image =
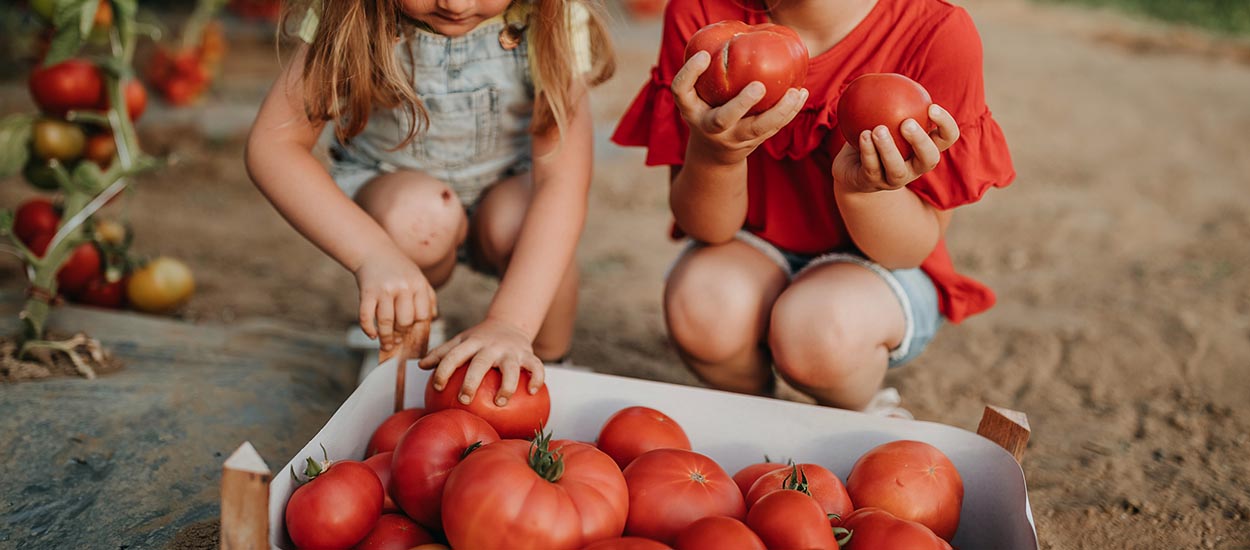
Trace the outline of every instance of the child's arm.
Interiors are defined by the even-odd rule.
[[[672,88],[676,103],[691,130],[684,165],[673,174],[670,191],[670,205],[678,226],[695,240],[713,244],[728,242],[742,226],[747,214],[747,158],[756,147],[790,122],[807,100],[808,91],[792,89],[773,107],[757,116],[744,118],[748,110],[763,96],[764,86],[758,82],[751,83],[736,97],[724,105],[713,108],[700,98],[694,90],[694,83],[710,64],[710,55],[700,51],[688,61],[673,79]]]
[[[561,280],[571,262],[585,221],[593,160],[593,125],[588,92],[582,89],[575,91],[580,98],[561,139],[557,128],[533,137],[533,191],[510,262],[484,320],[431,352],[420,364],[423,368],[437,367],[433,375],[435,389],[442,391],[453,372],[468,361],[468,368],[460,393],[462,403],[471,400],[485,374],[494,366],[500,366],[502,380],[496,403],[502,407],[517,387],[521,367],[532,372],[528,392],[536,393],[544,383],[543,364],[533,353],[532,343],[550,308]]]
[[[959,139],[959,127],[949,113],[937,105],[930,105],[929,116],[939,127],[931,134],[926,132],[913,120],[906,121],[901,132],[914,149],[916,154],[910,160],[904,161],[885,126],[861,133],[858,153],[847,144],[835,159],[833,166],[835,194],[839,210],[853,241],[866,256],[888,269],[917,267],[932,253],[950,221],[951,211],[940,210],[925,202],[916,194],[905,189],[908,184],[931,170],[938,164],[941,154]]]
[[[260,190],[283,216],[306,238],[356,275],[361,294],[359,315],[362,328],[372,338],[381,337],[382,346],[388,349],[397,343],[393,337],[395,331],[412,325],[414,321],[429,318],[434,305],[434,293],[418,267],[399,250],[382,227],[340,190],[322,165],[310,152],[325,125],[309,121],[303,110],[303,84],[301,72],[305,53],[302,49],[291,61],[264,100],[248,139],[245,162],[250,175]]]

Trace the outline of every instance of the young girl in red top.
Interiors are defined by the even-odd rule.
[[[955,271],[942,238],[956,207],[976,201],[991,187],[1004,187],[1015,177],[1005,141],[984,100],[981,42],[966,11],[941,0],[672,0],[668,6],[658,66],[613,135],[618,144],[648,146],[647,165],[671,165],[670,204],[678,230],[693,239],[668,276],[664,300],[668,330],[686,364],[710,386],[747,393],[769,393],[774,381],[772,367],[792,385],[826,405],[863,410],[879,392],[887,368],[915,358],[945,319],[956,323],[993,305],[992,291]],[[744,115],[763,94],[762,84],[753,83],[731,102],[713,109],[694,92],[694,82],[710,63],[706,52],[684,60],[685,43],[699,28],[726,19],[786,25],[796,31],[812,54],[804,90],[790,90],[776,106],[756,116]],[[836,108],[841,92],[856,76],[883,72],[904,74],[928,89],[935,103],[928,112],[937,129],[927,134],[914,120],[904,123],[901,133],[917,152],[904,161],[885,126],[859,135],[859,152],[849,147],[837,129]]]
[[[436,313],[434,289],[447,282],[459,260],[503,277],[484,320],[423,357],[421,367],[434,368],[434,386],[441,390],[455,369],[468,365],[460,399],[467,403],[489,368],[502,370],[501,407],[517,386],[521,368],[533,372],[528,390],[536,392],[543,382],[543,363],[568,353],[579,278],[572,256],[585,219],[592,160],[592,123],[587,89],[611,74],[611,50],[601,20],[588,0],[336,0],[292,2],[293,14],[315,9],[302,26],[305,40],[262,104],[247,144],[247,169],[258,187],[297,230],[354,274],[360,291],[359,323],[385,350],[396,345],[399,333]],[[310,152],[327,123],[336,130],[329,171]]]

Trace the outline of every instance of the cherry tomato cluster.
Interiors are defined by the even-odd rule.
[[[372,434],[365,459],[317,463],[308,458],[308,482],[294,490],[285,512],[287,532],[297,548],[534,550],[665,550],[869,549],[950,550],[964,496],[961,478],[949,459],[933,446],[915,441],[888,442],[859,457],[845,483],[821,464],[759,462],[730,475],[712,459],[694,451],[683,428],[663,412],[640,406],[624,408],[606,420],[595,443],[553,439],[541,430],[548,417],[551,403],[546,388],[534,395],[519,391],[503,409],[492,404],[502,378],[496,369],[489,374],[468,406],[456,401],[460,383],[453,378],[441,393],[426,385],[426,408],[407,409],[390,416]]]
[[[220,24],[213,22],[204,27],[199,44],[190,47],[172,48],[161,45],[157,46],[147,66],[146,79],[161,95],[164,100],[173,106],[185,106],[193,104],[202,97],[212,83],[226,50],[226,44]]]

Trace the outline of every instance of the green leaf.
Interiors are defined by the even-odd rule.
[[[95,12],[98,8],[98,0],[58,0],[53,21],[55,33],[44,61],[44,66],[54,65],[73,57],[80,51],[94,22]]]
[[[9,177],[21,171],[28,160],[30,153],[29,144],[31,140],[32,130],[35,116],[27,114],[13,114],[0,120],[0,177]]]
[[[89,0],[81,4],[80,8],[79,30],[83,36],[87,36],[91,31],[94,26],[95,16],[100,3]]]

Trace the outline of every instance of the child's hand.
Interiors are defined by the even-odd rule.
[[[936,167],[942,153],[958,140],[960,133],[957,123],[945,109],[933,103],[929,108],[929,117],[937,125],[937,129],[927,134],[914,119],[907,119],[902,126],[902,135],[913,148],[914,154],[910,160],[903,159],[887,128],[883,125],[860,133],[857,151],[848,144],[843,147],[833,162],[833,175],[836,183],[851,191],[863,193],[900,189]]]
[[[544,366],[532,350],[531,338],[518,327],[497,319],[488,318],[480,324],[462,333],[436,348],[420,361],[419,367],[427,369],[438,366],[432,376],[435,390],[442,391],[455,370],[467,363],[467,371],[460,392],[459,401],[465,404],[470,403],[485,375],[491,368],[498,366],[502,374],[501,385],[494,404],[501,407],[506,405],[508,399],[517,389],[521,368],[531,372],[528,393],[537,393],[544,383]]]
[[[362,328],[369,337],[379,339],[382,350],[388,350],[399,344],[399,335],[410,329],[415,322],[431,319],[437,310],[436,293],[418,267],[395,246],[386,246],[367,256],[355,273],[360,293],[359,319]]]
[[[750,83],[733,99],[720,107],[712,107],[699,97],[694,88],[695,82],[708,67],[711,59],[707,52],[701,51],[691,57],[674,77],[671,88],[678,108],[691,130],[692,145],[699,147],[712,158],[726,164],[733,164],[745,160],[758,145],[773,135],[792,120],[808,99],[807,89],[789,89],[777,104],[761,114],[744,118],[749,109],[763,97],[766,88],[760,81]]]

